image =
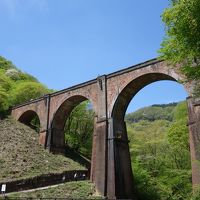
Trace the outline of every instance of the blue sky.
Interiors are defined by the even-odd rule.
[[[160,16],[163,11],[168,5],[168,0],[82,0],[0,0],[0,22],[1,26],[0,49],[0,54],[11,61],[22,70],[35,76],[43,83],[50,88],[59,90],[95,78],[99,75],[110,73],[123,68],[154,58],[158,56],[157,52],[164,35],[164,28]],[[131,111],[143,106],[158,103],[165,103],[177,101],[184,99],[187,95],[181,85],[169,82],[159,82],[148,86],[139,92],[130,105],[128,110]]]

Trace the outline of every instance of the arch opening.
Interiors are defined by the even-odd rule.
[[[128,84],[122,91],[119,95],[116,101],[115,101],[111,115],[113,117],[122,120],[124,119],[125,115],[127,109],[129,104],[134,97],[141,89],[150,84],[155,82],[163,80],[174,81],[176,82],[176,80],[172,77],[166,74],[158,73],[149,73],[135,79]]]
[[[67,148],[68,149],[72,149],[88,158],[89,159],[91,159],[92,153],[92,139],[94,127],[93,128],[94,114],[91,103],[87,100],[82,102],[73,109],[66,121],[64,129],[65,139],[65,144]]]
[[[59,153],[66,154],[70,157],[74,159],[89,168],[90,168],[90,161],[92,154],[92,149],[94,121],[94,115],[93,106],[91,102],[86,98],[82,96],[74,96],[64,101],[55,114],[52,122],[51,129],[52,133],[51,134],[51,151],[55,153]]]
[[[33,129],[38,133],[40,132],[40,120],[38,115],[35,111],[31,110],[29,110],[25,112],[19,117],[18,121],[28,126]]]
[[[116,141],[115,146],[116,178],[116,189],[119,197],[126,197],[123,195],[133,193],[140,199],[162,199],[160,195],[169,195],[169,198],[188,194],[192,190],[190,172],[191,168],[190,164],[189,141],[187,122],[187,115],[186,102],[177,103],[176,101],[166,101],[162,102],[156,101],[153,106],[154,111],[147,108],[139,110],[133,117],[127,114],[126,111],[131,112],[131,104],[134,104],[134,99],[147,88],[146,86],[155,86],[161,83],[165,80],[172,85],[179,85],[174,78],[164,74],[156,74],[148,74],[138,78],[130,83],[122,90],[114,104],[112,113],[113,123],[113,130],[115,138],[119,138],[120,142]],[[161,87],[152,98],[159,98],[159,96],[168,92],[168,96],[174,97],[172,91],[167,91],[167,88]],[[163,192],[161,188],[157,188],[159,184],[168,189],[168,194]],[[183,87],[179,88],[185,96],[181,100],[185,100],[187,95]],[[168,182],[161,177],[169,178]],[[121,142],[122,140],[127,142],[126,144]],[[126,178],[131,176],[135,179]],[[153,105],[147,101],[146,101],[149,105]],[[179,144],[179,149],[175,146]],[[170,102],[172,104],[165,105]],[[178,183],[177,179],[181,180]],[[165,112],[166,116],[162,113]],[[184,176],[183,180],[180,179]],[[140,113],[140,119],[138,116]],[[174,168],[171,167],[172,164]]]

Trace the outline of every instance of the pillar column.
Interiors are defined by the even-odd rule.
[[[47,135],[47,130],[46,129],[44,130],[40,130],[39,135],[39,144],[44,146],[45,148],[45,144]]]
[[[107,143],[106,145],[107,137],[107,101],[106,76],[102,76],[97,78],[97,111],[94,124],[93,145],[92,155],[91,170],[91,176],[90,178],[95,185],[96,187],[96,191],[101,195],[106,196],[106,176],[107,178],[106,165],[107,165],[106,161]]]
[[[108,199],[116,199],[116,187],[115,180],[116,182],[115,171],[115,155],[114,148],[115,138],[114,133],[113,118],[110,118],[108,122],[108,138],[107,143],[108,147],[107,154],[107,195]]]
[[[50,101],[50,94],[48,94],[44,96],[45,106],[45,111],[46,117],[44,121],[44,123],[41,128],[40,130],[39,137],[39,144],[43,145],[45,149],[47,146],[48,135],[49,123],[49,117]]]
[[[108,147],[108,187],[107,185],[108,191],[108,198],[111,198],[134,199],[133,190],[133,178],[129,148],[129,143],[127,135],[126,124],[123,120],[119,120],[113,118],[109,120]],[[113,183],[110,186],[109,183]]]
[[[50,107],[51,95],[49,94],[45,96],[46,100],[45,98],[46,111],[47,115],[46,120],[47,118],[46,123],[46,129],[45,144],[45,148],[49,149],[50,152],[51,140],[51,133],[50,126],[49,117]]]
[[[200,103],[199,99],[195,99],[191,97],[188,97],[187,99],[188,111],[188,123],[189,131],[190,149],[191,158],[192,172],[192,180],[193,190],[194,192],[197,188],[199,191],[200,187]]]

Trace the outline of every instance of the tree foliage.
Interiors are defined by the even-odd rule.
[[[94,121],[94,114],[93,110],[89,108],[90,104],[87,100],[77,106],[71,113],[67,120],[65,127],[65,142],[67,146],[81,153],[87,157],[91,159],[92,147],[93,125]]]
[[[127,122],[127,129],[129,137],[133,172],[134,176],[136,191],[139,200],[142,199],[154,199],[165,200],[172,199],[177,200],[182,199],[186,200],[190,199],[192,186],[191,183],[191,171],[189,147],[188,128],[186,125],[187,111],[185,102],[180,102],[171,109],[171,120],[157,118],[156,120],[152,121],[147,117],[145,121],[142,117],[138,122]],[[152,107],[148,107],[143,110],[151,110]],[[166,105],[165,104],[164,108],[171,107]]]
[[[12,68],[16,68],[12,63],[12,62],[5,59],[4,57],[0,56],[0,69],[7,70]]]
[[[174,109],[177,104],[178,103],[170,103],[172,104],[167,104],[167,107],[166,104],[157,105],[153,105],[148,107],[142,108],[138,110],[135,112],[127,114],[125,118],[127,122],[138,122],[142,120],[152,121],[159,120],[165,120],[172,121],[173,119],[173,115]]]
[[[9,91],[10,90],[12,86],[12,82],[9,77],[7,77],[1,70],[0,72],[0,87],[6,91]]]
[[[1,115],[0,113],[0,118],[4,115],[5,111],[9,108],[8,97],[8,96],[4,89],[3,90],[1,86],[0,89],[0,111]]]
[[[36,99],[36,98],[44,95],[48,93],[48,89],[40,83],[34,82],[21,82],[16,85],[16,87],[15,85],[11,91],[11,96],[10,101],[11,105],[15,105],[28,101],[32,99]]]
[[[27,81],[38,82],[36,78],[26,73],[24,73],[17,69],[13,68],[6,70],[5,73],[6,76],[15,81]]]
[[[199,13],[200,7],[200,0],[170,0],[170,7],[165,10],[162,15],[162,19],[165,24],[166,36],[163,41],[161,45],[160,53],[162,58],[176,64],[178,63],[182,65],[181,71],[187,76],[188,80],[196,80],[198,84],[200,77],[200,11]],[[200,87],[197,87],[196,95],[198,93]]]
[[[0,56],[0,118],[4,117],[8,112],[9,107],[13,106],[17,104],[23,103],[26,101],[37,98],[47,93],[49,93],[53,91],[48,89],[45,86],[38,82],[38,80],[34,77],[28,74],[21,71],[9,61],[4,58]]]

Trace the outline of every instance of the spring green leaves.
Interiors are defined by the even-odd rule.
[[[26,73],[24,73],[17,69],[11,62],[0,56],[0,118],[6,115],[10,106],[12,106],[23,103],[32,99],[34,99],[44,95],[50,92],[50,90],[42,84],[37,81],[37,79],[30,75]]]
[[[173,64],[181,64],[182,67],[181,70],[186,76],[188,81],[195,80],[197,84],[194,93],[196,96],[200,96],[200,88],[199,84],[200,78],[200,11],[200,0],[170,0],[170,7],[165,9],[162,15],[162,19],[165,25],[165,37],[162,43],[161,42],[161,47],[159,51],[161,58],[170,62]]]

